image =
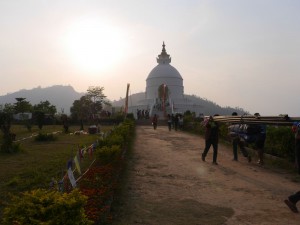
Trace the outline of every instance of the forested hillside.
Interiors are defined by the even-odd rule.
[[[43,88],[39,87],[35,88],[29,90],[23,89],[19,91],[2,96],[0,96],[0,105],[4,105],[7,103],[12,103],[10,104],[16,103],[16,98],[20,98],[20,97],[24,98],[33,105],[39,103],[39,102],[48,100],[51,104],[56,106],[57,112],[63,112],[69,114],[70,108],[75,100],[79,99],[85,94],[83,93],[76,92],[72,86],[55,85],[50,87]]]

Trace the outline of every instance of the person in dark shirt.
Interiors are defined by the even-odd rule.
[[[244,141],[240,136],[241,125],[239,124],[233,124],[235,125],[230,125],[228,128],[228,133],[230,137],[232,142],[233,152],[233,161],[238,161],[238,148],[239,146],[241,153],[242,151],[243,156],[247,158],[248,162],[251,162],[251,157],[248,151],[246,150]],[[234,113],[233,111],[232,116],[236,116],[238,115],[235,111]]]
[[[218,138],[219,128],[218,124],[214,121],[212,116],[211,115],[205,125],[206,130],[205,133],[205,148],[202,154],[202,161],[205,161],[206,156],[212,144],[213,148],[213,163],[214,165],[218,165],[217,161],[218,147]],[[217,116],[216,114],[215,116]]]
[[[264,147],[266,136],[266,126],[265,124],[256,125],[258,126],[258,131],[260,131],[256,134],[255,141],[255,148],[258,152],[258,158],[259,158],[257,162],[260,165],[264,165]],[[256,113],[253,115],[259,118],[260,114],[258,113]]]
[[[168,130],[171,131],[172,127],[172,118],[170,114],[168,114],[168,118],[167,122],[168,126]]]
[[[152,119],[152,123],[154,130],[156,130],[158,121],[158,117],[155,113]]]

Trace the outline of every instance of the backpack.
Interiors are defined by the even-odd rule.
[[[242,127],[243,133],[250,135],[255,135],[261,133],[262,129],[260,125],[254,124],[243,124]]]

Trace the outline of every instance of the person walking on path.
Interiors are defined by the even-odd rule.
[[[179,116],[179,129],[182,130],[183,130],[183,116],[181,113]]]
[[[239,124],[233,124],[235,125],[230,125],[228,128],[228,133],[232,141],[233,153],[233,161],[238,161],[238,148],[239,146],[241,153],[242,151],[243,156],[247,158],[248,162],[251,162],[251,157],[249,153],[246,149],[244,140],[240,137],[241,125]],[[237,113],[233,111],[232,116],[237,116]]]
[[[172,125],[172,118],[170,114],[168,114],[168,119],[167,124],[168,122],[168,127],[169,131],[171,131]]]
[[[295,135],[295,159],[296,165],[298,172],[299,175],[300,173],[300,122],[294,122],[293,126],[292,127],[292,131]]]
[[[179,120],[179,116],[177,113],[174,118],[174,128],[176,132],[178,130]]]
[[[264,165],[264,147],[266,136],[266,125],[264,124],[258,125],[259,127],[259,131],[256,136],[255,144],[255,148],[256,148],[258,152],[258,156],[259,160],[256,162],[260,165]],[[254,116],[256,116],[258,119],[260,116],[260,114],[259,113],[255,113]]]
[[[156,130],[158,121],[158,117],[155,113],[152,119],[152,123],[154,130]]]
[[[205,129],[206,127],[205,134],[205,148],[202,154],[202,161],[204,161],[211,146],[212,144],[213,148],[213,163],[214,165],[218,165],[217,161],[218,147],[218,136],[219,128],[218,124],[214,121],[212,116],[210,116],[208,120],[205,124]]]

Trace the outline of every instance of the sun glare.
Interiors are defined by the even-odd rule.
[[[117,64],[124,56],[126,51],[127,45],[127,39],[124,31],[120,28],[98,18],[86,18],[78,21],[71,25],[66,36],[66,45],[72,59],[73,63],[81,69],[88,72],[98,72],[106,70]]]

